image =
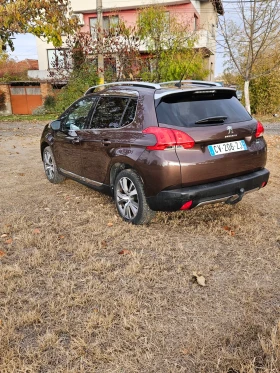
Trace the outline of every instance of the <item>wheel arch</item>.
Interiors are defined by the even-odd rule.
[[[46,142],[42,142],[44,143],[41,143],[41,157],[43,161],[43,153],[45,148],[49,146],[50,145]]]
[[[118,174],[122,171],[126,169],[131,169],[135,171],[139,176],[140,177],[143,184],[144,186],[143,179],[141,173],[136,169],[138,168],[132,167],[134,166],[130,164],[125,162],[117,162],[111,166],[110,173],[110,188],[112,192],[113,190],[115,181]]]

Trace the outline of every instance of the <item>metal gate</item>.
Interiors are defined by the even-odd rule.
[[[42,105],[42,98],[40,86],[29,85],[23,86],[17,86],[19,85],[12,86],[11,84],[10,89],[12,112],[14,114],[31,114],[34,109]]]

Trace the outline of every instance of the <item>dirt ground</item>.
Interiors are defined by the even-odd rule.
[[[0,123],[0,188],[1,192],[0,221],[0,373],[179,373],[273,373],[280,372],[280,280],[280,124],[267,125],[268,159],[267,167],[271,172],[269,184],[262,190],[248,195],[236,206],[217,205],[204,207],[190,212],[159,213],[149,226],[138,227],[127,224],[118,217],[112,199],[70,180],[58,185],[52,185],[45,177],[39,151],[39,140],[44,123]],[[194,271],[205,278],[207,286],[200,286],[193,275]]]

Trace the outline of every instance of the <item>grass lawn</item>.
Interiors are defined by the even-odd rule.
[[[111,198],[70,180],[58,185],[50,184],[45,177],[39,151],[39,140],[44,123],[31,121],[23,128],[17,123],[0,122],[0,186],[1,190],[0,217],[0,373],[275,373],[280,372],[280,204],[280,135],[267,135],[268,149],[268,168],[271,172],[270,181],[264,189],[248,195],[236,206],[219,205],[207,206],[187,212],[158,213],[149,226],[133,226],[123,222],[117,214]],[[200,286],[194,276],[194,271],[205,278],[207,286]]]

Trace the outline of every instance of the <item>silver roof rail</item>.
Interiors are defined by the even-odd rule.
[[[143,87],[147,88],[160,89],[161,87],[159,84],[155,83],[144,82],[132,81],[124,81],[120,82],[117,82],[107,83],[100,85],[93,86],[88,89],[85,93],[85,95],[89,94],[94,92],[96,88],[100,88],[104,87],[105,88],[109,86],[118,86],[118,85],[122,86],[127,85],[137,87]]]
[[[215,82],[206,81],[192,80],[175,80],[177,81],[172,81],[162,82],[158,84],[162,87],[163,85],[173,84],[179,87],[180,83],[181,84],[183,85],[184,83],[201,85],[210,86],[220,86],[220,84]]]

